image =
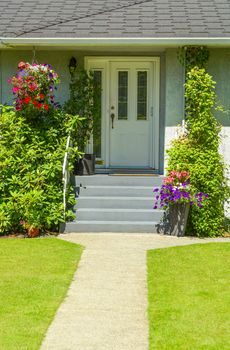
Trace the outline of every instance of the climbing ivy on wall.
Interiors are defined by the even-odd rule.
[[[180,48],[179,47],[177,54],[179,62],[185,67],[186,73],[194,67],[196,66],[200,68],[206,68],[206,66],[208,62],[210,54],[208,48],[205,46],[185,46]]]
[[[223,234],[224,230],[224,205],[228,200],[230,193],[225,174],[225,167],[223,157],[219,154],[220,136],[221,126],[214,116],[213,112],[216,107],[215,83],[211,76],[204,69],[195,66],[187,73],[185,87],[186,109],[186,132],[177,139],[172,142],[172,146],[168,152],[169,159],[168,164],[168,171],[175,170],[187,170],[190,174],[192,191],[197,192],[203,192],[208,194],[208,198],[205,202],[202,209],[198,209],[193,205],[190,211],[188,233],[200,236],[217,236]]]
[[[194,205],[190,208],[189,223],[186,233],[200,236],[208,236],[213,237],[223,234],[224,230],[224,219],[225,217],[224,206],[229,199],[230,193],[226,177],[226,167],[222,156],[219,152],[221,126],[214,115],[215,109],[221,109],[216,104],[215,82],[205,69],[209,58],[209,50],[205,47],[193,46],[189,46],[178,49],[178,58],[185,68],[185,132],[178,138],[173,140],[171,148],[168,151],[168,173],[172,170],[185,170],[189,171],[191,179],[191,187],[193,192],[203,192],[208,194],[208,198],[203,205],[203,208],[198,210]]]

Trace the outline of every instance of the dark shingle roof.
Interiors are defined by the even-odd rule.
[[[205,37],[230,37],[230,0],[224,0],[112,0],[1,0],[0,17],[0,37],[45,38],[84,38],[106,37],[111,38],[116,37],[127,38],[144,37],[148,38]]]

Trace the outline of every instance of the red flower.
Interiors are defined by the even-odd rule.
[[[44,109],[47,110],[49,109],[49,106],[46,104],[44,104]]]
[[[23,61],[18,64],[18,69],[22,69],[21,70],[26,68],[26,66],[27,66],[25,62],[23,62]]]
[[[39,95],[40,99],[44,99],[44,94],[41,94]]]
[[[24,99],[24,103],[27,104],[31,101],[31,97],[29,96]]]
[[[37,103],[36,108],[40,109],[41,107],[42,109],[42,104],[41,103]]]

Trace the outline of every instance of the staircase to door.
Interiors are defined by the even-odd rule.
[[[75,181],[76,189],[79,194],[77,198],[77,203],[75,207],[76,215],[76,220],[72,222],[66,223],[65,232],[136,232],[156,233],[158,224],[163,215],[163,211],[159,210],[153,210],[154,200],[153,188],[162,185],[162,177],[158,176],[144,176],[94,175],[92,176],[76,176]]]

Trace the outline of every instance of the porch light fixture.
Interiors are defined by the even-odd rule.
[[[77,62],[76,58],[72,57],[70,60],[69,64],[68,68],[69,66],[69,71],[71,75],[75,72],[77,66]]]

